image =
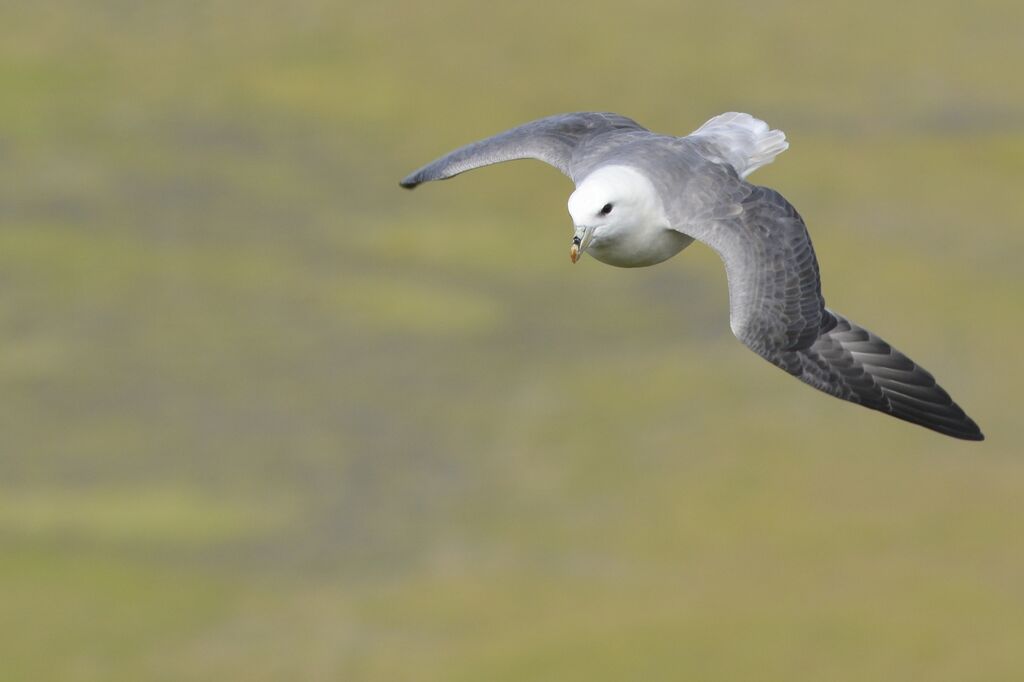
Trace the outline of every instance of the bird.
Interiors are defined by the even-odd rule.
[[[791,203],[775,190],[748,182],[746,178],[789,147],[785,134],[748,113],[730,112],[715,116],[686,137],[654,133],[629,118],[610,112],[576,112],[541,118],[456,149],[408,175],[398,184],[407,189],[496,163],[520,159],[538,159],[558,169],[576,185],[567,202],[574,228],[569,257],[574,264],[586,254],[605,264],[628,268],[652,266],[673,257],[696,240],[712,248],[724,263],[728,285],[731,330],[738,340],[764,359],[812,387],[833,396],[958,439],[979,441],[985,439],[979,427],[951,398],[929,372],[880,337],[824,304],[817,260],[805,222]]]

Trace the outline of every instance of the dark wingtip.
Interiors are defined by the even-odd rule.
[[[407,189],[413,189],[421,183],[416,179],[416,175],[414,174],[405,178],[399,182],[400,187]]]
[[[969,417],[964,414],[964,423],[954,430],[946,434],[962,440],[973,441],[984,441],[986,438],[976,423]]]
[[[965,414],[964,415],[966,422],[966,434],[964,437],[965,440],[978,441],[984,441],[985,437],[980,428],[975,421]]]
[[[975,431],[964,431],[950,432],[945,434],[958,439],[968,441],[974,441],[979,442],[985,440],[985,437],[979,429]]]
[[[974,430],[963,437],[964,440],[977,441],[984,441],[986,438],[977,425],[972,425],[974,426]]]
[[[946,436],[960,440],[979,442],[986,439],[978,426],[968,417],[963,421],[956,423],[939,417],[931,419],[910,413],[887,412],[887,414]]]

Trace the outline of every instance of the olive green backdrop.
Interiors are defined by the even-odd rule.
[[[515,2],[94,2],[2,3],[0,26],[0,679],[17,680],[619,681],[624,680],[1016,680],[1024,678],[1024,457],[1019,390],[1024,380],[1024,190],[1024,3],[1006,2]],[[985,444],[957,442],[813,392],[745,350],[729,333],[725,276],[715,255],[698,244],[661,266],[634,272],[568,259],[570,182],[543,164],[520,161],[405,193],[396,184],[407,172],[458,145],[550,113],[594,109],[621,112],[658,131],[685,134],[719,111],[746,110],[787,131],[792,149],[751,179],[779,189],[803,212],[816,243],[829,304],[880,333],[933,372],[987,433]]]

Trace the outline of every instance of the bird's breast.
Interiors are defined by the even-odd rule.
[[[644,267],[659,263],[677,254],[692,242],[693,238],[672,229],[659,227],[651,229],[640,229],[620,231],[613,234],[595,236],[587,252],[600,262],[619,267]]]

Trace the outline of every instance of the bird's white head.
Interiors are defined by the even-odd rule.
[[[602,261],[597,251],[609,249],[630,241],[629,237],[639,237],[648,229],[659,227],[665,223],[664,214],[657,192],[649,180],[636,169],[626,166],[605,166],[592,173],[583,180],[568,199],[568,210],[573,219],[575,230],[570,255],[573,264],[589,249]]]

